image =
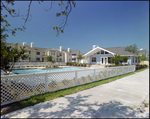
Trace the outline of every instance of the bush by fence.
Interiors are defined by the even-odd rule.
[[[148,67],[147,65],[136,65],[136,70],[142,69]]]
[[[67,66],[71,66],[84,67],[88,67],[92,65],[89,63],[81,63],[71,62],[67,62],[66,64]]]

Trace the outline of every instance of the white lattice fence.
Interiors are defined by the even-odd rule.
[[[121,67],[113,67],[107,68],[93,69],[81,70],[73,71],[53,72],[46,73],[30,74],[8,75],[10,76],[1,76],[1,105],[9,104],[10,103],[28,98],[35,95],[40,94],[47,92],[52,92],[58,90],[59,90],[84,84],[99,80],[105,79],[111,77],[135,71],[135,66],[127,66]]]
[[[82,71],[77,71],[77,78],[78,76],[77,81],[77,85],[85,84],[91,82],[95,81],[94,80],[94,70],[83,70],[85,71],[80,70]]]

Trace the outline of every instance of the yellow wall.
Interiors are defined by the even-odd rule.
[[[86,62],[86,55],[85,57],[85,64]]]

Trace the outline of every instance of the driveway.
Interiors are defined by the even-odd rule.
[[[142,114],[138,108],[141,106],[142,101],[149,103],[149,69],[148,69],[138,73],[117,80],[110,83],[105,84],[89,89],[72,94],[52,100],[37,104],[33,106],[29,107],[16,111],[10,113],[5,115],[11,118],[63,118],[67,117],[74,118],[80,117],[95,118],[127,118],[131,117],[133,118],[140,117],[138,118],[145,117],[149,117],[149,107],[141,108],[143,112]]]

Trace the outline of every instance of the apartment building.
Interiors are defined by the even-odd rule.
[[[32,41],[30,47],[28,44],[27,46],[25,42],[23,42],[23,44],[18,43],[12,44],[14,43],[9,43],[5,44],[8,46],[15,47],[17,47],[19,50],[21,45],[21,47],[25,46],[25,50],[27,50],[27,52],[25,53],[30,54],[30,57],[29,58],[24,60],[19,60],[22,62],[42,62],[40,61],[44,62],[46,61],[46,57],[50,55],[53,56],[57,63],[58,62],[77,62],[76,57],[75,59],[75,55],[77,58],[78,54],[82,54],[83,53],[79,50],[70,50],[70,48],[66,49],[62,49],[62,46],[59,47],[61,48],[56,49],[52,48],[46,49],[48,48],[44,48],[34,47],[34,43]]]

